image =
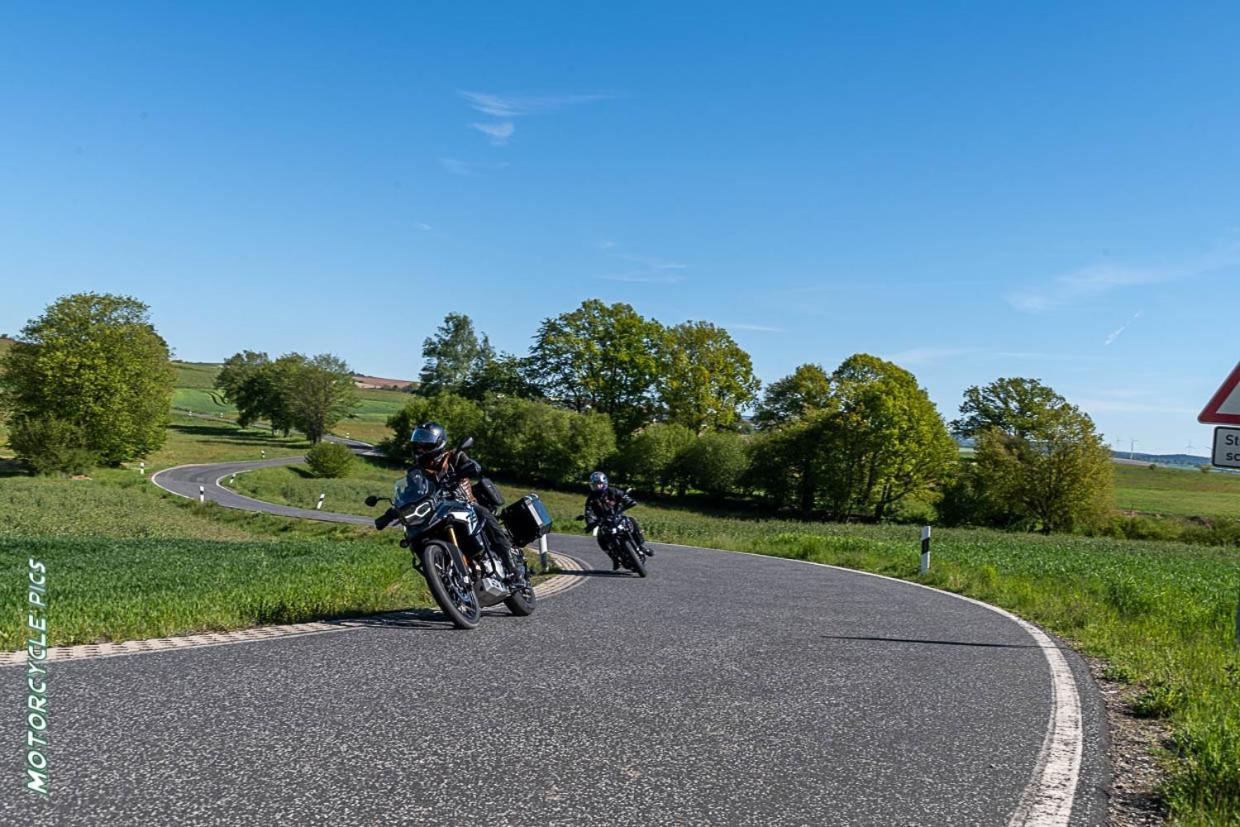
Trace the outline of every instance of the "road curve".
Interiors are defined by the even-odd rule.
[[[47,802],[21,791],[0,797],[0,823],[357,824],[557,824],[987,825],[1104,823],[1108,782],[1103,708],[1081,660],[1012,618],[976,602],[899,581],[777,558],[657,544],[650,579],[614,575],[590,537],[556,535],[553,546],[592,566],[584,585],[546,602],[527,620],[494,613],[474,632],[456,632],[430,615],[323,635],[281,638],[259,643],[51,664],[53,797]],[[153,479],[168,490],[229,506],[318,519],[365,522],[364,518],[261,504],[214,484],[224,475],[297,459],[170,468]],[[0,722],[0,740],[14,745],[24,739],[22,709],[12,703]],[[11,698],[24,697],[24,675],[0,669]],[[1075,721],[1064,721],[1068,688],[1077,700]],[[1046,645],[1058,653],[1064,668],[1056,677]]]

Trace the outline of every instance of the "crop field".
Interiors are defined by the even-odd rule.
[[[1240,475],[1165,468],[1117,465],[1115,469],[1116,489],[1116,505],[1120,510],[1185,517],[1212,517],[1219,516],[1240,517]]]

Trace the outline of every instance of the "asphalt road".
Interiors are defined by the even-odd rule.
[[[552,547],[595,566],[584,585],[542,602],[530,619],[493,611],[474,632],[456,632],[430,614],[326,635],[50,664],[53,798],[44,802],[20,788],[24,753],[13,747],[0,812],[1,824],[552,824],[1005,825],[1047,781],[1048,727],[1064,703],[1062,681],[1057,690],[1046,653],[1021,624],[977,604],[910,584],[781,559],[656,544],[649,579],[613,574],[590,537],[554,536]],[[1077,770],[1057,793],[1070,801],[1070,815],[1035,817],[1019,823],[1100,824],[1106,817],[1105,715],[1080,659],[1064,652],[1080,710]],[[24,673],[0,668],[0,744],[24,741]],[[160,484],[187,494],[248,463],[163,472]]]

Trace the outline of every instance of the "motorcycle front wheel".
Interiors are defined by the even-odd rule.
[[[481,616],[481,607],[468,573],[462,574],[454,563],[452,552],[446,544],[439,542],[429,542],[419,552],[422,561],[424,575],[433,597],[448,619],[457,627],[463,629],[472,629],[477,626]]]
[[[629,568],[640,577],[645,578],[647,573],[643,558],[637,549],[635,543],[630,539],[625,539],[623,543],[623,550],[629,561]]]

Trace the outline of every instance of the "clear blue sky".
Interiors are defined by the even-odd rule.
[[[337,352],[362,372],[411,378],[420,366],[420,342],[447,311],[467,311],[501,348],[523,352],[539,320],[592,297],[627,302],[667,323],[703,318],[728,326],[768,382],[811,360],[830,368],[857,350],[889,357],[914,371],[949,418],[966,386],[1006,375],[1038,376],[1090,411],[1110,441],[1136,439],[1138,450],[1202,452],[1210,434],[1194,416],[1240,355],[1240,11],[1232,4],[851,4],[592,3],[475,5],[464,3],[290,4],[6,4],[0,32],[0,331],[14,332],[58,295],[88,289],[135,294],[151,305],[155,322],[181,359],[217,360],[240,348]]]

